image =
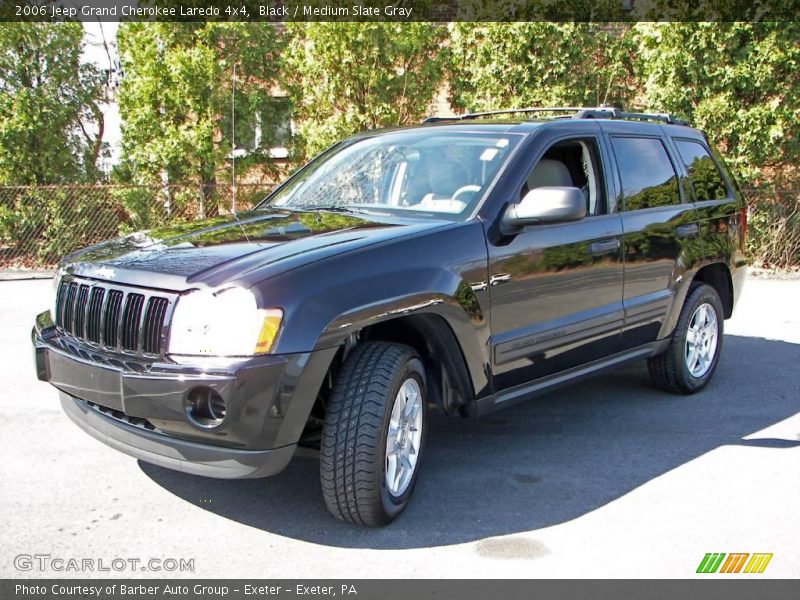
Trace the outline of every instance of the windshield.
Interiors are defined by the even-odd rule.
[[[304,168],[268,199],[268,207],[301,210],[351,210],[355,212],[379,213],[460,220],[468,217],[519,140],[519,135],[424,130],[394,132],[361,139],[325,153]]]

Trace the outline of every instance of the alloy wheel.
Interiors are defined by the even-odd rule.
[[[395,497],[402,496],[411,482],[419,457],[422,435],[422,426],[423,400],[420,386],[414,378],[408,378],[403,382],[395,398],[389,422],[386,445],[385,481],[387,489]]]
[[[686,337],[685,359],[688,370],[693,377],[699,378],[706,374],[712,364],[717,351],[719,330],[717,316],[713,307],[707,303],[703,303],[695,311],[690,319]]]

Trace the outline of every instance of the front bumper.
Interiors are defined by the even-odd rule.
[[[49,313],[40,314],[32,334],[37,376],[60,390],[62,406],[69,417],[90,435],[117,449],[142,460],[180,471],[220,478],[260,477],[277,473],[287,465],[295,451],[335,349],[291,355],[273,355],[243,359],[209,359],[186,365],[168,361],[144,362],[132,357],[106,356],[62,335],[51,323]],[[187,417],[187,397],[198,387],[209,388],[217,392],[227,403],[227,416],[221,425],[211,428],[200,427]]]
[[[287,466],[294,454],[296,445],[286,446],[272,450],[252,451],[234,449],[187,441],[140,429],[132,425],[127,425],[102,413],[86,402],[61,392],[61,405],[69,418],[88,434],[113,448],[146,462],[182,472],[218,478],[251,478],[268,476],[279,472]]]

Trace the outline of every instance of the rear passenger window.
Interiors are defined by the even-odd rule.
[[[677,176],[662,142],[656,138],[613,137],[612,142],[620,174],[624,197],[624,210],[629,211],[662,206],[667,206],[680,204]]]
[[[728,197],[728,190],[716,164],[705,147],[701,143],[684,140],[674,140],[687,171],[696,196],[697,200],[709,200],[724,199]]]

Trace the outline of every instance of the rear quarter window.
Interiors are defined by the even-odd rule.
[[[717,165],[706,148],[701,143],[687,140],[674,139],[677,149],[686,168],[697,200],[710,200],[725,199],[729,197],[728,189]]]

